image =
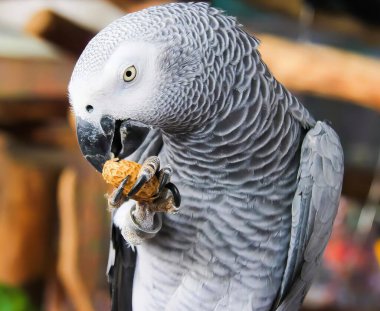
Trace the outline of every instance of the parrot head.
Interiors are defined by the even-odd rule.
[[[76,118],[78,142],[85,157],[97,170],[101,171],[105,161],[113,157],[124,158],[131,154],[142,144],[150,129],[159,129],[165,134],[180,134],[198,131],[203,128],[223,109],[228,91],[233,89],[234,73],[243,49],[239,48],[235,52],[228,47],[235,44],[239,35],[233,37],[235,42],[231,42],[227,33],[222,29],[235,29],[236,21],[204,3],[175,4],[153,7],[127,15],[113,22],[94,37],[86,47],[75,66],[69,85],[69,96],[71,105]],[[230,66],[221,66],[224,58],[228,59]],[[242,46],[252,46],[242,41]]]
[[[97,170],[101,171],[105,161],[113,157],[124,158],[134,152],[144,140],[152,126],[158,126],[157,121],[153,118],[163,108],[158,105],[160,96],[159,89],[162,82],[158,79],[161,75],[159,63],[159,48],[147,42],[127,41],[119,46],[109,57],[102,67],[90,74],[78,74],[72,78],[69,88],[70,98],[76,119],[78,141],[82,152],[86,158]]]

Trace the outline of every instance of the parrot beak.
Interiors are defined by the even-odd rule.
[[[97,128],[91,123],[79,117],[76,120],[76,125],[78,141],[81,151],[85,158],[100,172],[102,172],[103,166],[106,161],[114,157],[122,159],[133,153],[142,143],[146,137],[149,131],[148,127],[140,122],[129,119],[125,120],[116,120],[108,116],[104,116],[100,121],[101,128]]]

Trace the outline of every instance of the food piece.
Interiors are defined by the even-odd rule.
[[[127,195],[137,180],[139,172],[142,166],[141,164],[132,161],[124,160],[112,159],[107,161],[106,161],[103,167],[102,175],[104,179],[107,183],[112,185],[113,187],[117,188],[125,177],[129,175],[129,179],[124,188],[123,194]],[[137,201],[152,201],[157,192],[158,187],[159,183],[157,177],[153,176],[154,177],[143,185],[143,187],[131,198]]]

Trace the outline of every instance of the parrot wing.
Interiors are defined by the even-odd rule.
[[[331,234],[333,224],[337,211],[341,191],[343,175],[343,152],[337,135],[331,127],[322,122],[317,122],[315,126],[307,132],[301,148],[300,166],[298,173],[298,186],[292,204],[292,218],[291,237],[286,266],[278,299],[274,309],[277,311],[292,310],[298,309],[311,285],[312,279],[320,263],[322,255]]]
[[[111,238],[109,256],[108,260],[107,273],[112,299],[111,311],[132,311],[132,297],[133,283],[137,254],[136,249],[131,247],[125,240],[122,235],[119,228],[115,225],[112,218],[111,229]],[[160,131],[156,130],[151,130],[147,137],[139,148],[131,155],[127,158],[130,160],[141,163],[150,156],[154,155],[158,155],[162,147],[162,136]]]

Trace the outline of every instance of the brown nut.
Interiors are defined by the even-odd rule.
[[[114,187],[118,187],[124,178],[129,175],[129,179],[124,188],[123,194],[127,195],[137,180],[139,172],[141,168],[141,164],[132,161],[124,160],[113,159],[106,161],[103,167],[102,175],[105,181],[110,184]],[[151,201],[152,197],[157,193],[159,183],[157,177],[153,175],[153,178],[143,185],[143,187],[131,198],[137,201]]]

